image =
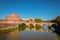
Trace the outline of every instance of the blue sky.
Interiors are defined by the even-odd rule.
[[[40,18],[44,20],[46,20],[53,19],[59,15],[60,15],[60,1],[58,0],[7,0],[3,1],[5,0],[0,0],[0,18],[3,19],[8,15],[14,13],[14,14],[18,14],[19,15],[21,19],[28,18]]]

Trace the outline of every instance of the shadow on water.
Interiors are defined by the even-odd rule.
[[[5,40],[6,37],[2,34],[0,34],[0,40]]]
[[[58,24],[53,24],[52,27],[54,29],[53,32],[55,32],[57,35],[57,39],[60,40],[60,24],[56,23]]]
[[[53,32],[54,32],[60,36],[60,26],[55,25],[54,23],[52,26],[53,30],[54,28]]]

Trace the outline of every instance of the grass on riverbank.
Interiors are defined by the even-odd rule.
[[[57,36],[57,40],[60,40],[60,35],[58,33]]]
[[[60,36],[58,36],[57,39],[60,40]]]
[[[13,31],[19,28],[17,27],[15,28],[11,28],[0,30],[0,33],[4,33]]]

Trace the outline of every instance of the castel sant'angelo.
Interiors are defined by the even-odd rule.
[[[16,14],[11,14],[7,16],[6,17],[4,20],[0,19],[0,24],[16,24],[14,23],[19,24],[20,22],[20,16]]]

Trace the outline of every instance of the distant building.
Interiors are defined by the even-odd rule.
[[[25,23],[27,25],[37,23],[33,20],[35,19],[22,19],[21,21],[20,19],[20,24]]]
[[[14,23],[19,24],[20,22],[20,17],[16,14],[10,14],[10,15],[6,17],[6,23],[10,23],[8,24],[12,23],[10,24],[16,24]]]
[[[28,19],[21,19],[24,20],[30,20]]]
[[[20,17],[16,14],[11,14],[7,16],[6,16],[5,20],[0,19],[0,24],[19,24],[20,22]]]

